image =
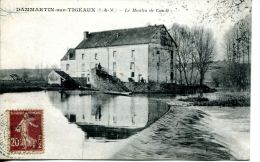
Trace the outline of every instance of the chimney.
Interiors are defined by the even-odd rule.
[[[88,39],[90,34],[88,33],[90,32],[86,31],[82,34],[84,34],[84,40]]]

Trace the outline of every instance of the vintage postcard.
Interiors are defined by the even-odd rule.
[[[0,160],[59,159],[135,160],[219,161],[240,160],[251,160],[250,137],[251,88],[252,18],[252,0],[127,0],[123,1],[115,0],[104,1],[92,0],[55,0],[51,1],[41,0],[36,1],[26,0],[1,0],[0,33],[1,37],[0,46]]]

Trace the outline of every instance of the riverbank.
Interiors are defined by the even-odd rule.
[[[216,96],[218,97],[213,98],[203,96],[205,97],[203,97],[193,96],[184,98],[180,98],[179,101],[188,102],[192,103],[193,106],[231,106],[229,107],[238,106],[250,106],[250,92],[221,92],[222,93]]]
[[[0,93],[17,92],[28,92],[39,91],[43,90],[43,87],[47,87],[48,85],[46,81],[30,81],[24,82],[13,80],[0,80]]]
[[[92,91],[96,90],[98,89],[84,87],[80,87],[76,89],[74,87],[73,89],[71,88],[62,87],[58,85],[49,85],[47,81],[41,80],[33,80],[24,82],[15,80],[0,80],[0,95],[1,93],[18,92],[30,92],[46,90],[53,91],[58,91],[73,90]]]
[[[146,83],[132,82],[128,82],[126,83],[122,83],[130,90],[127,94],[192,94],[197,93],[202,90],[204,93],[215,92],[216,90],[211,88],[207,86],[203,86],[201,87],[198,85],[188,86],[184,85],[180,85],[173,83],[165,83],[161,84],[157,83]],[[0,93],[17,92],[25,92],[40,91],[44,90],[59,91],[73,90],[80,91],[84,94],[92,93],[94,91],[106,92],[107,93],[111,91],[112,92],[116,94],[118,94],[116,92],[124,94],[124,91],[108,90],[104,90],[95,88],[85,87],[81,86],[77,88],[69,88],[63,87],[56,85],[50,85],[45,81],[32,81],[24,82],[12,80],[0,80]]]

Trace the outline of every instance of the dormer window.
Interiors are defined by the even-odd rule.
[[[73,53],[69,53],[69,59],[73,59]]]

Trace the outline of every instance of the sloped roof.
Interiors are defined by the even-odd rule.
[[[124,29],[105,31],[89,33],[89,37],[80,42],[80,44],[75,48],[78,49],[92,48],[99,47],[105,47],[112,46],[125,45],[140,44],[144,44],[152,42],[153,37],[157,32],[157,31],[163,27],[166,27],[163,25],[156,25],[152,26],[134,28]]]
[[[55,70],[53,70],[63,78],[68,81],[73,80],[68,74],[63,71]]]
[[[63,57],[61,60],[75,60],[75,49],[72,48],[71,47]]]

